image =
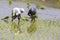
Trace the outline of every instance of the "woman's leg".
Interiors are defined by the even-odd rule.
[[[20,22],[21,15],[19,13],[18,18],[18,25]]]
[[[34,21],[35,21],[35,16],[33,14],[31,17],[31,22]]]

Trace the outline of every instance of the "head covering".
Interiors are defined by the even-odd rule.
[[[13,12],[12,10],[13,14],[14,17],[15,13],[17,15],[22,13],[20,12],[22,12],[26,11],[22,8],[13,8]]]
[[[36,9],[34,8],[30,8],[31,13],[32,12],[36,12]]]
[[[21,9],[19,10],[24,12],[25,11],[24,8],[19,8]]]
[[[29,13],[28,11],[28,15],[35,15],[36,13],[36,8],[32,8],[34,7],[30,8]]]

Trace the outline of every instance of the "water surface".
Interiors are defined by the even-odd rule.
[[[8,16],[8,14],[11,18],[11,13],[13,8],[16,7],[20,7],[21,9],[21,7],[25,9],[25,11],[22,15],[22,17],[25,16],[27,16],[28,11],[27,4],[23,2],[17,2],[15,1],[11,4],[13,5],[9,5],[8,1],[0,1],[0,20],[6,16]],[[51,19],[55,18],[60,19],[59,16],[60,18],[60,9],[52,8],[51,8],[44,6],[45,8],[45,10],[37,9],[35,4],[31,4],[30,8],[33,7],[35,7],[37,10],[37,14],[40,20],[41,19],[48,19],[53,18]]]

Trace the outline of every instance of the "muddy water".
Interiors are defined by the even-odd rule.
[[[17,2],[15,1],[11,4],[13,5],[9,5],[8,1],[0,1],[0,20],[6,16],[8,16],[8,14],[11,18],[11,12],[14,7],[23,7],[25,10],[26,11],[22,14],[22,18],[24,16],[27,16],[28,11],[27,6],[27,4],[22,2]],[[45,7],[45,10],[37,9],[36,7],[37,10],[37,14],[39,18],[40,19],[46,19],[55,18],[59,18],[60,16],[60,9],[51,8],[47,7]],[[31,7],[35,7],[37,6],[35,4],[31,4],[30,8]]]
[[[56,40],[56,38],[59,39],[59,36],[60,34],[59,34],[60,32],[58,31],[59,30],[59,28],[56,28],[54,27],[54,30],[51,32],[51,30],[53,29],[53,26],[51,30],[49,30],[49,32],[48,33],[46,33],[46,28],[44,28],[42,29],[42,33],[39,31],[34,34],[32,36],[28,36],[28,34],[27,33],[20,34],[17,36],[14,35],[14,33],[9,33],[9,30],[10,28],[7,28],[11,26],[10,24],[6,24],[6,23],[4,23],[4,22],[0,23],[1,24],[0,27],[2,26],[4,28],[4,27],[7,27],[5,28],[6,30],[2,30],[0,31],[0,40],[29,40],[30,39],[30,40],[39,40],[40,38],[41,40],[45,40],[45,39],[47,40],[52,40],[52,39],[55,39]],[[22,18],[23,16],[27,16],[27,13],[28,13],[27,4],[22,2],[13,2],[12,5],[10,5],[8,4],[8,1],[0,1],[0,19],[5,17],[4,17],[9,15],[11,17],[11,12],[13,7],[14,8],[14,7],[23,7],[25,9],[25,12],[22,14]],[[45,7],[46,8],[45,10],[37,9],[37,15],[38,15],[39,19],[53,19],[53,18],[57,18],[58,19],[60,18],[60,9],[50,8],[49,7]],[[53,35],[52,34],[53,31],[55,30],[56,31],[56,34],[54,34],[54,38],[52,38]],[[36,7],[36,5],[35,4],[31,4],[31,6],[30,7]],[[4,23],[4,25],[2,25]],[[24,30],[26,30],[23,28]],[[47,35],[47,37],[45,37]],[[46,33],[46,35],[45,34]],[[43,27],[43,26],[42,26]],[[50,29],[50,28],[49,28]],[[55,33],[55,32],[54,33]],[[44,35],[43,35],[44,34]],[[48,35],[47,34],[48,34]],[[56,36],[57,36],[57,37]],[[47,39],[46,39],[47,38]]]

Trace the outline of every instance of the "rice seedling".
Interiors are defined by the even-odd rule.
[[[12,0],[8,0],[10,6],[12,4]]]
[[[41,39],[42,40],[42,37],[44,40],[47,40],[48,37],[50,36],[52,40],[53,39],[54,40],[56,38],[56,39],[60,39],[58,38],[59,36],[58,36],[60,33],[59,31],[60,30],[60,21],[57,20],[55,21],[54,20],[52,21],[52,20],[39,20],[35,22],[32,22],[31,23],[29,22],[29,24],[28,24],[28,21],[25,21],[24,22],[18,26],[17,22],[13,22],[13,23],[10,22],[7,24],[3,21],[0,22],[0,30],[1,30],[1,33],[0,34],[2,33],[3,37],[2,38],[5,38],[3,40],[7,39],[6,37],[8,36],[8,39],[12,40],[15,39],[15,40],[19,40],[21,38],[22,40],[25,40],[27,38],[26,35],[29,37],[30,40],[29,34],[33,34],[31,35],[33,37],[33,39],[37,38],[37,39]],[[15,38],[13,38],[12,39],[9,37],[9,35],[11,35],[14,36]],[[36,37],[36,36],[33,36],[35,34],[35,35],[39,35],[40,34],[40,37],[38,38],[38,36]],[[5,33],[6,32],[8,35],[7,36],[5,36],[6,34]],[[22,33],[21,32],[19,33],[19,31],[22,31]],[[14,36],[15,34],[16,36]],[[3,25],[3,24],[5,24]],[[6,30],[8,30],[6,31]],[[12,30],[10,31],[10,30]],[[19,37],[21,37],[19,38]],[[29,25],[29,26],[28,25]],[[20,29],[21,29],[21,30]],[[20,34],[21,33],[21,34]],[[22,35],[21,34],[22,34]],[[28,34],[28,35],[27,34]],[[21,35],[21,36],[20,36]],[[25,36],[24,35],[25,35]],[[23,38],[24,38],[24,39]],[[49,39],[48,40],[49,40]]]

